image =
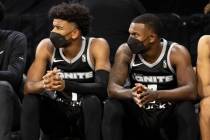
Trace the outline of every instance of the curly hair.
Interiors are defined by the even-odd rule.
[[[88,34],[89,30],[91,15],[90,17],[89,9],[86,7],[80,4],[74,4],[62,3],[52,7],[49,11],[49,18],[52,19],[60,19],[75,23],[79,29],[81,31],[82,35],[86,36]]]

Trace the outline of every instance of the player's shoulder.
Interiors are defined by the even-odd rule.
[[[130,49],[127,44],[128,43],[122,43],[118,48],[115,55],[115,59],[121,59],[125,61],[126,62],[130,62],[132,57],[132,53]]]
[[[41,48],[52,49],[54,48],[52,44],[52,43],[49,38],[45,38],[41,40],[38,45],[37,48]]]
[[[198,42],[197,53],[198,51],[198,56],[203,55],[210,55],[210,35],[204,35],[202,36],[201,36]]]
[[[107,50],[108,52],[109,48],[109,45],[106,39],[102,38],[96,38],[92,37],[90,45],[91,50],[90,48],[91,53],[92,52],[105,51]]]
[[[210,35],[204,35],[199,38],[199,42],[208,43],[210,43]]]
[[[99,46],[104,45],[102,46],[107,45],[108,45],[108,41],[104,38],[99,38],[91,37],[92,39],[91,45],[94,46],[96,46],[101,45]]]
[[[172,56],[173,54],[178,56],[179,55],[185,54],[183,55],[185,55],[189,53],[189,52],[186,47],[178,43],[174,42],[173,47],[171,48],[171,52]]]
[[[210,49],[210,35],[204,35],[200,37],[198,43],[198,48],[201,48],[202,46],[202,50],[205,46],[206,47]]]
[[[130,49],[127,43],[122,43],[118,48],[119,51],[126,51],[130,50]]]
[[[53,53],[54,49],[53,45],[52,44],[52,43],[49,38],[45,38],[41,40],[38,45],[36,49],[36,52],[39,53],[46,53],[50,55]]]
[[[127,43],[122,43],[118,48],[116,53],[119,54],[123,54],[132,55],[132,53]]]
[[[180,44],[176,43],[174,43],[173,47],[171,49],[170,56],[170,60],[172,65],[175,65],[183,63],[187,64],[191,63],[190,60],[191,62],[191,57],[189,52],[186,47]]]

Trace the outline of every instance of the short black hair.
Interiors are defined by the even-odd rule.
[[[5,8],[2,2],[0,2],[0,21],[2,21],[4,17],[5,12]]]
[[[154,34],[155,32],[160,38],[163,34],[163,25],[160,18],[154,14],[148,13],[144,14],[141,14],[143,15],[137,16],[137,17],[133,19],[132,23],[142,23],[144,24],[153,30]]]
[[[89,30],[91,17],[89,11],[89,9],[83,5],[79,4],[74,4],[62,3],[52,7],[49,11],[49,17],[51,20],[54,19],[59,19],[66,20],[66,21],[75,23],[79,29],[81,31],[82,35],[86,36],[88,34]]]

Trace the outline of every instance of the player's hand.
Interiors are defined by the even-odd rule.
[[[140,104],[144,105],[144,104],[154,101],[158,99],[158,93],[155,91],[147,89],[147,90],[141,93],[140,96]]]
[[[137,93],[140,94],[148,89],[147,88],[145,85],[144,85],[140,83],[135,83],[135,87],[137,87]]]
[[[65,81],[61,78],[59,72],[61,71],[59,69],[55,68],[54,68],[52,72],[53,72],[52,81],[51,85],[51,89],[55,91],[63,91],[63,90],[65,87]]]
[[[132,88],[132,96],[135,103],[140,107],[142,107],[140,96],[141,93],[147,89],[143,84],[137,83],[136,82],[135,87]]]
[[[54,74],[54,73],[51,69],[50,71],[46,71],[48,72],[42,77],[43,81],[42,79],[43,87],[45,90],[46,91],[52,91],[51,86],[52,88],[52,78]]]
[[[138,93],[138,87],[133,87],[132,90],[132,97],[135,103],[139,106],[140,102],[140,95]]]
[[[63,91],[63,90],[65,87],[65,81],[61,78],[59,74],[60,70],[56,68],[52,69],[54,70],[48,71],[47,70],[47,74],[43,76],[43,80],[45,87],[44,85],[45,90],[50,91]]]

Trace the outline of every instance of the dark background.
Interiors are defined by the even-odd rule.
[[[203,15],[203,9],[205,5],[210,1],[206,0],[142,0],[140,1],[145,8],[146,12],[155,13],[159,15],[163,21],[165,28],[165,37],[169,40],[175,41],[187,47],[191,54],[192,58],[192,63],[194,67],[196,64],[197,52],[196,50],[197,46],[197,42],[200,36],[204,34],[210,34],[210,29],[209,24],[210,18]],[[48,37],[51,29],[51,24],[48,19],[47,13],[51,6],[64,2],[69,2],[67,3],[76,2],[80,2],[80,0],[0,0],[5,6],[6,10],[6,15],[4,19],[0,24],[0,28],[5,29],[10,29],[20,31],[24,33],[27,37],[28,41],[28,46],[27,65],[25,69],[26,73],[34,58],[35,50],[38,43],[41,39]],[[120,44],[115,44],[110,40],[110,46]],[[106,38],[106,36],[103,37]]]

